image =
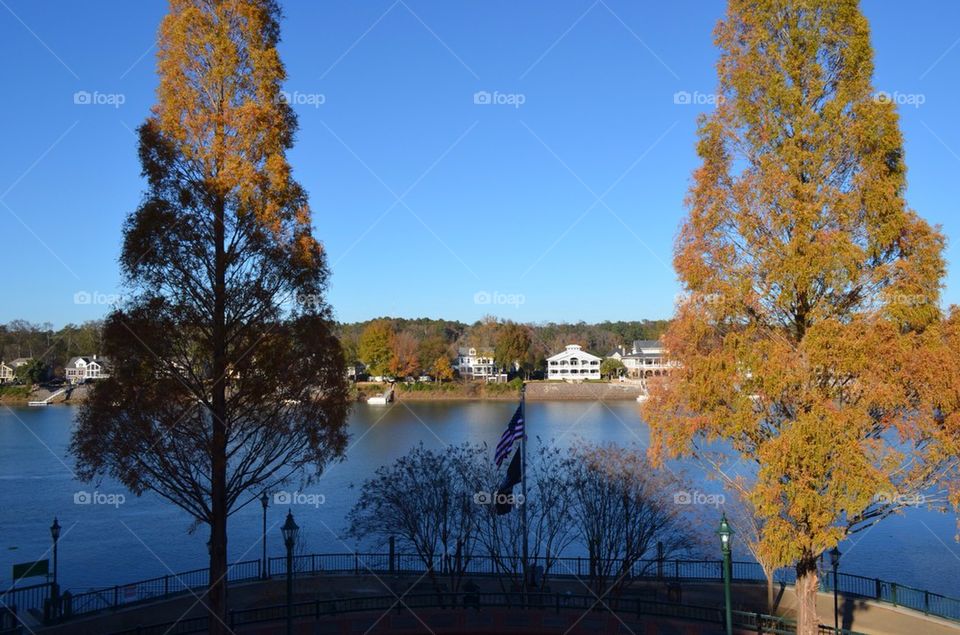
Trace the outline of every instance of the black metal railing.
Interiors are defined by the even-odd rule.
[[[53,583],[46,582],[27,586],[13,587],[0,593],[0,633],[14,629],[18,624],[19,620],[17,616],[32,612],[45,616],[48,610],[53,591]]]
[[[832,591],[835,585],[839,593],[847,596],[864,598],[920,611],[925,614],[960,621],[960,599],[892,582],[850,574],[839,573],[835,582],[832,571],[824,574],[820,580],[821,591]]]
[[[601,604],[594,595],[575,595],[555,593],[485,593],[465,591],[406,595],[400,601],[395,595],[314,600],[292,604],[290,614],[295,622],[319,621],[325,618],[352,613],[396,611],[400,612],[433,609],[463,609],[479,611],[492,608],[529,609],[562,613],[612,612],[624,618],[657,617],[670,620],[703,622],[719,626],[724,623],[724,610],[719,607],[678,604],[623,597],[606,598]],[[796,632],[796,623],[788,618],[751,612],[732,611],[733,626],[760,634],[791,634]],[[228,614],[228,624],[231,629],[252,625],[284,622],[288,616],[286,604],[232,611]],[[161,635],[167,633],[188,634],[206,632],[210,617],[203,616],[115,632],[111,635]],[[821,625],[819,631],[824,634],[836,632],[832,627]],[[842,630],[840,635],[858,635],[852,631]]]
[[[209,580],[209,569],[204,568],[157,577],[121,585],[89,589],[81,592],[72,592],[64,593],[61,601],[60,614],[63,618],[87,614],[109,609],[116,609],[143,601],[171,597],[188,593],[196,593],[206,588]],[[233,564],[228,567],[228,581],[233,583],[254,580],[260,577],[261,560],[249,560]]]
[[[293,573],[295,577],[330,574],[425,575],[431,569],[438,575],[462,571],[465,576],[504,576],[504,564],[491,556],[452,557],[438,556],[427,562],[417,554],[395,553],[343,553],[298,555],[293,558]],[[130,583],[63,594],[58,611],[52,614],[64,619],[105,610],[113,610],[143,601],[161,599],[187,593],[198,593],[207,586],[208,569],[203,568]],[[916,610],[929,615],[960,621],[960,599],[879,579],[840,573],[836,581],[839,592],[846,596],[873,600]],[[721,560],[663,560],[651,559],[633,563],[628,578],[635,580],[660,580],[698,583],[719,583],[723,581]],[[596,570],[620,571],[619,562],[602,561],[591,563],[586,557],[561,557],[546,563],[541,559],[534,563],[544,567],[547,578],[588,580]],[[6,605],[39,609],[50,596],[49,584],[16,589],[17,597]],[[249,560],[230,565],[227,582],[236,583],[260,579],[261,560]],[[761,566],[754,562],[733,562],[732,580],[737,583],[764,583],[766,579]],[[269,557],[267,570],[270,577],[286,575],[286,557]],[[777,584],[795,584],[795,575],[791,569],[782,569],[775,574]],[[827,571],[820,578],[821,591],[832,591],[835,583],[832,572]]]

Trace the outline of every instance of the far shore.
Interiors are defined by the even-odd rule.
[[[519,399],[519,390],[508,384],[485,384],[478,382],[449,382],[442,384],[395,385],[395,398],[400,401],[410,402],[475,401],[515,401]],[[526,382],[526,400],[531,401],[605,401],[634,400],[644,391],[638,383],[604,382],[590,382],[576,383],[541,381]],[[38,388],[28,391],[15,386],[0,390],[0,404],[11,406],[27,406],[28,402],[44,400],[55,392],[45,388]],[[89,385],[79,385],[51,400],[49,405],[78,405],[84,402],[89,392]],[[365,402],[368,397],[381,393],[388,388],[386,384],[363,382],[354,385],[357,402]]]
[[[634,400],[643,393],[643,388],[639,383],[601,382],[588,382],[576,383],[545,381],[532,381],[526,383],[526,399],[530,401],[595,401]],[[519,397],[519,390],[508,384],[485,384],[477,382],[452,382],[441,385],[421,384],[413,386],[395,384],[395,398],[400,401],[516,401]],[[363,401],[369,396],[382,393],[387,388],[387,384],[362,383],[357,385],[359,400]]]

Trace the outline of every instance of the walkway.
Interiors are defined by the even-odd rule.
[[[452,633],[465,627],[470,632],[564,633],[578,617],[583,618],[570,633],[659,633],[716,633],[711,624],[683,622],[621,610],[615,615],[603,610],[593,612],[572,608],[558,613],[547,606],[542,610],[487,608],[476,614],[463,610],[417,609],[403,612],[378,610],[322,617],[318,624],[312,618],[297,633],[362,633],[375,624],[372,632],[428,632],[420,618],[436,633]],[[295,602],[309,603],[343,597],[366,598],[400,597],[436,597],[430,585],[414,576],[329,574],[300,578],[295,581]],[[35,630],[38,635],[101,635],[153,624],[167,623],[183,616],[189,619],[204,616],[198,597],[189,595],[77,619],[61,625]],[[891,606],[858,599],[843,599],[844,628],[869,635],[908,634],[923,635],[958,635],[960,625]],[[285,599],[285,581],[277,580],[231,585],[230,604],[233,610],[282,605]],[[686,583],[682,585],[682,605],[722,606],[722,586],[711,583],[700,584]],[[750,612],[762,611],[766,590],[759,584],[735,584],[733,590],[735,608]],[[636,582],[623,595],[624,601],[667,603],[666,582]],[[590,591],[579,581],[553,580],[550,592],[562,599],[568,593],[593,603]],[[791,587],[782,587],[778,599],[779,611],[789,618],[794,614],[795,599]],[[817,601],[822,622],[831,623],[833,600],[830,594],[821,593]],[[499,594],[502,590],[495,579],[473,578],[483,593]],[[237,633],[279,633],[274,624],[239,627]]]

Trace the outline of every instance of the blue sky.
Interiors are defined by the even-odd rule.
[[[325,243],[333,273],[329,298],[339,320],[354,321],[382,315],[443,317],[471,321],[488,314],[524,321],[589,321],[669,317],[678,288],[670,263],[674,237],[684,215],[683,200],[694,166],[695,119],[710,103],[675,104],[675,92],[709,96],[716,84],[712,30],[725,8],[720,0],[635,1],[617,0],[287,0],[281,50],[289,75],[286,88],[301,118],[297,144],[290,156],[297,177],[310,193],[317,236]],[[122,220],[137,206],[142,190],[133,131],[149,113],[156,84],[153,41],[166,4],[159,0],[76,2],[0,0],[0,140],[0,243],[6,264],[0,287],[0,322],[18,318],[62,324],[100,317],[121,288],[117,265]],[[862,8],[871,22],[876,64],[875,86],[901,97],[901,124],[906,137],[910,205],[948,234],[950,269],[944,303],[960,302],[955,238],[960,235],[960,128],[956,116],[960,92],[960,2],[866,0]],[[475,103],[477,92],[488,92],[491,103]]]

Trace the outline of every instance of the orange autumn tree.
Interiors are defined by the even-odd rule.
[[[138,494],[150,490],[189,513],[196,526],[209,526],[208,620],[210,633],[227,633],[228,517],[261,494],[293,478],[312,477],[344,452],[349,401],[342,350],[332,331],[331,313],[324,299],[329,269],[321,245],[313,236],[307,195],[293,178],[285,153],[292,145],[297,118],[279,92],[286,73],[277,53],[279,8],[274,0],[171,0],[159,32],[157,104],[139,131],[139,155],[147,185],[141,205],[125,220],[120,264],[131,299],[106,319],[103,348],[114,364],[111,377],[98,383],[81,411],[71,448],[82,476],[92,479],[109,473]]]
[[[796,566],[800,633],[816,633],[817,559],[845,537],[882,519],[938,483],[947,485],[956,504],[957,405],[958,316],[942,319],[938,298],[944,273],[944,237],[905,205],[906,170],[902,138],[894,105],[874,98],[868,25],[855,0],[731,0],[716,33],[721,104],[699,122],[697,151],[700,158],[687,202],[689,210],[675,246],[674,266],[687,292],[663,341],[681,368],[653,385],[643,413],[651,428],[653,456],[705,456],[721,445],[728,449],[727,471],[739,459],[753,465],[747,499],[762,521],[759,548],[779,565]]]

